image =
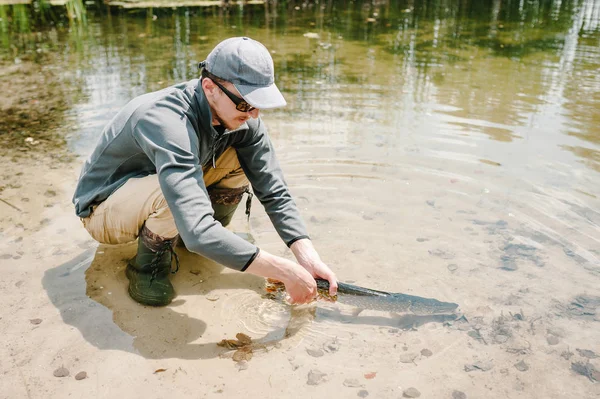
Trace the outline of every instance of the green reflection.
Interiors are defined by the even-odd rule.
[[[431,104],[444,105],[436,114],[442,116],[446,128],[463,136],[482,136],[505,144],[524,140],[522,129],[536,130],[533,120],[552,117],[551,128],[561,134],[568,134],[595,145],[600,143],[598,120],[600,81],[597,77],[600,3],[583,0],[502,1],[498,0],[450,0],[328,1],[324,2],[278,1],[260,5],[163,8],[155,7],[131,10],[94,4],[86,9],[82,0],[70,0],[65,7],[52,7],[44,2],[28,5],[0,6],[1,59],[11,61],[16,57],[40,62],[41,54],[52,54],[54,66],[80,79],[73,79],[67,91],[80,91],[100,108],[110,109],[136,95],[197,76],[196,65],[218,41],[228,36],[247,35],[258,39],[273,51],[278,84],[290,100],[289,108],[273,111],[273,115],[319,121],[332,119],[370,121],[393,127],[388,134],[402,134],[412,128],[409,124]],[[578,158],[588,156],[586,152],[577,151]]]

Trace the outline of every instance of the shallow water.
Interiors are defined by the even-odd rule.
[[[572,324],[565,309],[578,294],[599,295],[600,251],[600,3],[592,1],[495,2],[489,1],[298,3],[221,8],[123,11],[89,8],[86,25],[68,24],[35,34],[20,34],[10,24],[3,32],[3,59],[35,59],[35,54],[51,54],[51,63],[44,66],[58,77],[71,106],[64,116],[68,149],[83,157],[89,153],[104,124],[133,96],[197,76],[196,64],[224,37],[244,34],[263,42],[271,50],[276,66],[276,81],[288,101],[287,108],[263,112],[291,189],[303,214],[316,247],[341,280],[385,291],[400,292],[459,303],[463,312],[486,320],[487,338],[504,335],[485,316],[523,312],[560,326],[567,338],[591,339],[583,325]],[[414,343],[416,337],[398,331],[421,325],[375,311],[352,316],[352,309],[327,304],[307,312],[261,298],[257,290],[243,291],[216,302],[224,324],[276,341],[293,336],[319,346],[336,336],[342,347],[351,347],[368,359],[369,347],[356,342],[357,337],[385,349],[390,337]],[[249,226],[259,246],[275,254],[290,255],[257,205]],[[449,354],[458,349],[442,342],[442,320],[433,320],[417,339]],[[191,299],[192,285],[185,290]]]

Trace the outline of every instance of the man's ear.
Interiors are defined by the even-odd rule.
[[[202,87],[206,95],[213,95],[217,87],[211,79],[207,78],[203,78],[201,81]]]

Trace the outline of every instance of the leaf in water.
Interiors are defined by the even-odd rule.
[[[249,361],[253,356],[252,349],[249,347],[245,347],[238,349],[233,355],[233,360],[236,362],[244,361]]]
[[[165,372],[167,369],[160,368],[156,370],[155,369],[154,374],[162,372]]]
[[[228,339],[224,339],[217,343],[217,346],[224,347],[231,350],[236,349],[243,346],[243,345],[240,341],[236,340]]]
[[[372,379],[376,377],[377,372],[372,372],[364,374],[364,377],[367,379]]]
[[[249,336],[243,333],[239,333],[235,335],[237,336],[236,337],[242,345],[248,345],[252,343],[252,338]]]

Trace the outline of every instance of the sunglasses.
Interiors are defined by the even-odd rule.
[[[210,73],[204,69],[202,72],[202,77],[211,79],[235,105],[237,110],[241,112],[252,112],[255,108],[246,102],[244,99],[237,96],[228,90],[222,85],[218,82],[218,78]]]

